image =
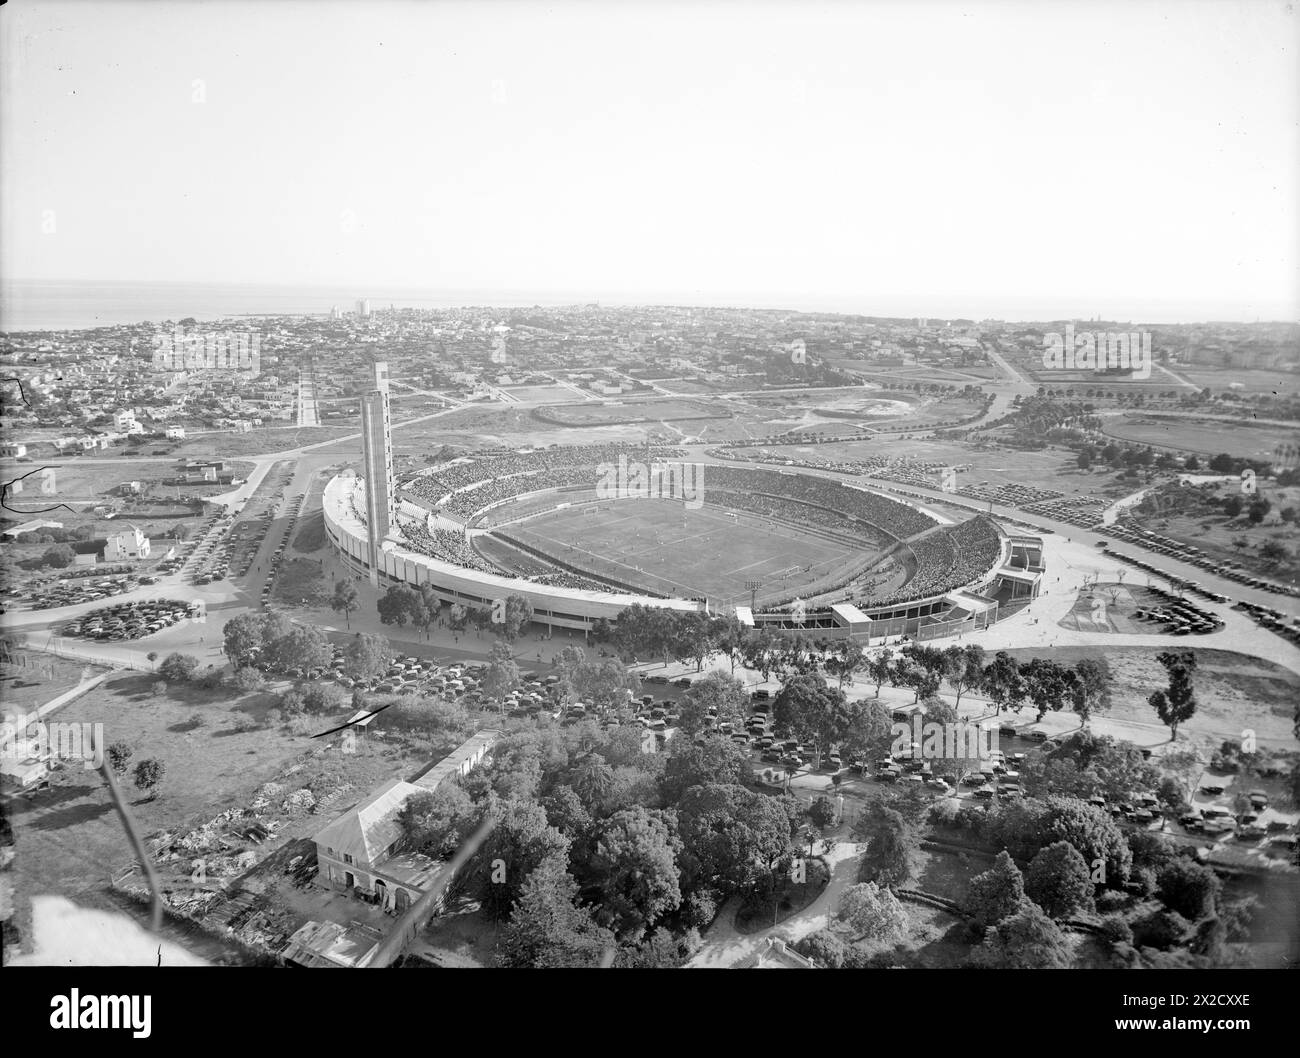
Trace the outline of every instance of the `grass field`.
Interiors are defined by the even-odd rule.
[[[1194,682],[1199,705],[1196,714],[1180,727],[1179,743],[1195,742],[1216,748],[1222,739],[1239,739],[1244,728],[1253,729],[1261,746],[1286,749],[1296,748],[1292,727],[1296,698],[1300,691],[1300,677],[1268,660],[1211,648],[1196,648],[1193,637],[1170,640],[1170,650],[1193,650],[1198,658]],[[1151,692],[1167,687],[1167,675],[1156,659],[1157,651],[1149,647],[1123,647],[1108,647],[1104,655],[1112,671],[1112,705],[1106,714],[1110,719],[1159,725],[1159,720],[1147,700]],[[1040,655],[1066,665],[1097,656],[1096,646],[1013,649],[1007,652],[1020,662]]]
[[[1271,458],[1275,446],[1282,443],[1295,443],[1297,429],[1278,426],[1262,426],[1222,421],[1172,417],[1160,419],[1147,414],[1103,419],[1103,433],[1117,439],[1212,455],[1223,452],[1239,457],[1266,460]]]
[[[760,580],[759,600],[795,595],[819,579],[855,565],[863,565],[875,555],[744,514],[734,518],[726,510],[707,505],[694,511],[675,501],[641,501],[566,509],[499,532],[567,563],[651,592],[678,597],[704,597],[719,604],[747,604],[751,596],[745,581]]]
[[[651,402],[639,401],[571,404],[545,406],[537,409],[538,415],[544,421],[558,422],[565,425],[588,426],[635,422],[651,423],[728,417],[728,412],[703,403],[687,400],[659,400]]]

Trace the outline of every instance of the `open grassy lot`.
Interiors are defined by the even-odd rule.
[[[287,450],[340,437],[356,430],[345,427],[300,427],[286,426],[277,428],[261,428],[244,433],[224,432],[198,436],[188,439],[173,451],[175,458],[228,458]]]
[[[1270,460],[1276,445],[1296,442],[1296,428],[1252,424],[1247,418],[1235,423],[1216,419],[1198,419],[1146,414],[1109,417],[1103,419],[1103,432],[1108,436],[1121,440],[1211,455],[1223,452],[1242,458]]]
[[[764,586],[759,595],[788,596],[815,581],[855,563],[862,566],[872,555],[835,542],[803,534],[795,528],[763,522],[751,515],[734,518],[723,509],[707,505],[695,511],[676,501],[644,501],[569,508],[502,531],[500,535],[523,542],[559,560],[638,587],[668,595],[692,597],[707,596],[713,603],[747,603],[751,595],[744,582],[758,579]]]
[[[167,770],[156,798],[147,799],[126,780],[122,788],[142,833],[175,828],[192,819],[208,817],[235,804],[310,745],[307,739],[266,728],[237,732],[236,721],[244,715],[262,723],[276,698],[268,693],[237,696],[225,690],[206,692],[181,687],[156,696],[153,677],[132,674],[113,677],[56,714],[60,721],[101,723],[106,743],[125,741],[134,748],[133,760],[159,759]],[[132,859],[129,843],[98,773],[66,765],[53,789],[10,806],[16,840],[15,887],[19,894],[56,893],[76,898],[99,891],[107,882],[110,869]]]
[[[0,711],[7,715],[30,712],[76,686],[84,679],[92,678],[102,672],[101,668],[32,651],[14,654],[14,661],[0,662]]]
[[[1300,393],[1300,374],[1293,372],[1232,368],[1228,369],[1208,367],[1201,365],[1176,365],[1172,368],[1178,375],[1202,388],[1208,388],[1217,393],[1239,384],[1238,392],[1249,394],[1259,393],[1293,397]]]
[[[339,753],[337,740],[311,740],[309,733],[334,726],[342,715],[313,717],[292,733],[277,721],[278,696],[271,693],[236,694],[224,689],[209,691],[180,686],[155,695],[153,677],[125,675],[112,678],[58,714],[62,720],[103,723],[106,742],[125,741],[133,747],[133,762],[153,757],[163,762],[167,773],[152,799],[133,787],[129,775],[121,785],[142,836],[187,834],[228,810],[248,807],[259,794],[266,801],[260,818],[277,822],[274,840],[264,846],[248,846],[259,859],[270,854],[265,870],[273,873],[289,842],[300,842],[383,780],[412,774],[417,767],[444,754],[464,736],[448,735],[440,741],[369,734],[357,741],[354,753]],[[117,908],[117,900],[107,890],[110,872],[135,858],[99,773],[79,766],[64,766],[51,790],[14,802],[10,809],[15,838],[14,884],[20,930],[27,936],[28,899],[35,894],[59,893],[87,906]],[[158,863],[165,887],[187,887],[190,860],[184,856]],[[306,907],[301,918],[322,916],[315,907]],[[323,807],[317,815],[309,809],[314,803]]]
[[[1225,739],[1239,739],[1244,728],[1254,730],[1260,744],[1275,748],[1296,749],[1292,728],[1296,698],[1300,693],[1300,677],[1266,659],[1209,648],[1196,648],[1192,637],[1170,640],[1169,650],[1192,650],[1198,659],[1194,679],[1199,705],[1196,714],[1179,728],[1179,742],[1194,741],[1215,747]],[[1152,692],[1167,687],[1167,675],[1156,659],[1157,648],[1116,646],[1107,648],[1104,655],[1112,671],[1112,705],[1106,716],[1115,720],[1157,725],[1159,721],[1146,699]],[[1021,662],[1040,655],[1070,666],[1082,658],[1096,658],[1096,647],[1015,648],[1007,652]]]
[[[627,422],[664,422],[728,417],[730,413],[716,405],[687,400],[670,400],[660,399],[653,401],[625,400],[543,406],[536,409],[536,418],[565,425],[584,426],[615,424]]]

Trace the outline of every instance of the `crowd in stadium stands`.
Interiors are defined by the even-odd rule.
[[[706,499],[723,507],[756,514],[766,518],[805,528],[813,527],[826,530],[853,539],[862,540],[862,525],[848,516],[821,508],[811,508],[796,500],[759,493],[732,491],[711,487],[705,491]]]
[[[1097,528],[1107,504],[1092,498],[1067,498],[1059,491],[1011,482],[961,483],[973,469],[971,464],[954,466],[950,463],[875,456],[852,460],[823,460],[793,459],[758,448],[720,448],[709,451],[710,456],[737,461],[780,463],[789,466],[857,474],[927,489],[942,489],[944,471],[951,469],[957,471],[960,486],[953,495],[982,502],[1017,507],[1030,513],[1086,528]],[[949,502],[976,511],[981,507],[961,504]]]
[[[435,529],[432,533],[417,519],[402,524],[402,532],[412,549],[449,563],[482,572],[500,572],[496,568],[479,556],[472,548],[462,533],[444,529]]]
[[[524,453],[513,453],[451,464],[413,479],[404,485],[407,490],[426,499],[436,500],[447,494],[481,482],[517,475],[574,467],[594,467],[602,463],[616,463],[621,455],[629,460],[646,459],[647,448],[644,444],[574,446],[548,449]],[[685,454],[679,449],[655,447],[650,450],[650,461],[682,458]]]
[[[542,470],[535,473],[519,474],[501,479],[489,480],[478,486],[455,493],[439,509],[440,513],[466,521],[485,508],[523,494],[550,489],[580,486],[594,487],[599,482],[595,466],[575,466]]]
[[[1001,552],[1000,537],[994,524],[986,518],[977,516],[956,525],[930,534],[909,544],[917,561],[917,572],[904,586],[881,602],[888,603],[911,601],[958,588],[971,582],[990,570],[996,564]],[[859,605],[871,604],[874,600],[859,600]]]
[[[767,494],[786,497],[854,517],[897,539],[904,539],[931,528],[935,523],[931,517],[906,504],[878,494],[847,486],[839,480],[808,475],[787,474],[772,470],[753,468],[744,469],[711,465],[703,473],[703,486],[706,499],[711,489]]]
[[[615,590],[611,585],[587,578],[568,572],[562,571],[534,576],[529,578],[532,582],[543,585],[554,586],[601,592],[608,592]]]

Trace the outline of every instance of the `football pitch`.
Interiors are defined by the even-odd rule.
[[[822,580],[861,568],[876,558],[878,551],[810,535],[790,526],[709,505],[692,510],[679,501],[646,499],[601,502],[554,511],[496,532],[506,540],[516,540],[570,566],[586,570],[637,589],[672,597],[703,598],[719,605],[748,605],[751,595],[748,582],[759,581],[758,601],[791,597]]]

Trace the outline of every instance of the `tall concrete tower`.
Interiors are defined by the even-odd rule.
[[[388,366],[386,362],[375,362],[374,367],[374,389],[361,398],[361,416],[364,468],[366,484],[367,531],[369,548],[371,586],[378,586],[378,572],[383,542],[389,535],[395,522],[395,488],[392,453]]]

